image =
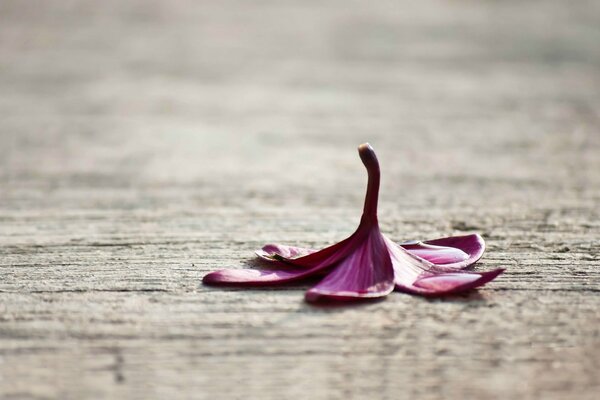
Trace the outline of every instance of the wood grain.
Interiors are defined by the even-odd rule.
[[[598,1],[417,2],[305,1],[26,1],[0,1],[0,399],[244,398],[261,399],[467,398],[490,399],[595,399],[600,391],[600,9]],[[482,232],[489,247],[477,269],[508,268],[506,273],[478,292],[439,301],[394,293],[382,301],[346,307],[314,307],[302,302],[305,285],[259,290],[208,288],[199,283],[205,273],[218,268],[254,265],[252,250],[270,241],[319,247],[338,241],[353,231],[359,219],[366,180],[355,146],[368,140],[379,153],[382,169],[380,216],[383,231],[397,240],[424,239],[468,232]]]

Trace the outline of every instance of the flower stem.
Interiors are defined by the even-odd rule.
[[[374,150],[369,143],[363,143],[358,148],[359,155],[368,173],[368,182],[364,205],[363,218],[366,221],[373,222],[377,222],[377,210],[380,181],[380,167]]]

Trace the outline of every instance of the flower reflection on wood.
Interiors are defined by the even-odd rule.
[[[397,244],[389,239],[380,232],[377,216],[377,208],[380,179],[379,163],[372,147],[367,143],[359,146],[358,150],[360,157],[368,172],[368,184],[362,218],[356,231],[347,239],[318,251],[285,245],[269,244],[256,252],[260,258],[274,264],[276,268],[262,269],[224,269],[207,274],[203,279],[203,283],[213,285],[264,286],[281,284],[313,278],[320,279],[319,283],[307,291],[305,300],[313,302],[325,300],[351,300],[363,298],[376,298],[385,296],[394,290],[425,296],[438,296],[463,292],[484,285],[505,270],[499,269],[485,272],[465,271],[483,255],[485,245],[480,235],[457,236],[422,242],[409,242]]]

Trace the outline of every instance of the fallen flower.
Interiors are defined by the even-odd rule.
[[[358,147],[359,155],[368,172],[368,182],[362,218],[356,231],[347,239],[319,251],[286,245],[268,244],[256,252],[259,257],[274,264],[278,269],[224,269],[207,274],[203,279],[204,284],[248,286],[265,286],[292,282],[320,276],[320,282],[306,293],[306,301],[333,300],[351,300],[361,298],[376,298],[385,296],[395,289],[403,292],[427,296],[437,296],[462,292],[481,286],[497,277],[505,269],[498,269],[486,272],[465,271],[464,269],[479,260],[486,246],[480,235],[472,235],[444,238],[423,242],[407,242],[399,245],[389,239],[380,232],[377,216],[377,207],[380,182],[380,170],[378,160],[372,147],[366,142]]]

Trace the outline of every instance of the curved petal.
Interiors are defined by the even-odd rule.
[[[316,286],[307,291],[305,298],[311,302],[326,300],[353,300],[361,298],[373,298],[382,297],[390,293],[394,288],[394,271],[385,241],[378,228],[371,230],[369,235]]]
[[[360,242],[364,240],[368,230],[361,225],[351,236],[337,243],[317,251],[298,247],[271,244],[264,247],[255,253],[261,258],[270,261],[279,261],[290,264],[296,267],[311,268],[318,267],[331,266],[347,256]],[[285,256],[287,254],[293,255],[291,257]]]
[[[304,279],[308,277],[320,275],[348,255],[364,236],[363,231],[359,230],[348,238],[340,242],[326,248],[298,258],[285,258],[275,252],[269,261],[281,261],[292,265],[290,269],[226,269],[208,273],[203,279],[203,283],[215,285],[228,285],[261,286],[287,283]],[[270,250],[276,251],[282,249],[291,253],[291,246],[270,245],[265,253]]]
[[[410,285],[396,284],[396,289],[407,293],[428,296],[440,296],[465,292],[481,286],[493,280],[505,270],[503,268],[484,272],[455,272],[427,275],[419,278]]]
[[[260,249],[255,251],[255,254],[262,259],[266,261],[283,261],[286,259],[290,259],[290,260],[302,257],[316,252],[317,250],[279,244],[267,244]]]
[[[308,277],[312,275],[316,275],[319,271],[316,269],[306,269],[300,270],[288,269],[284,270],[254,269],[225,269],[212,272],[203,277],[203,283],[210,285],[227,285],[250,286],[265,286],[290,282],[300,280]]]
[[[434,264],[424,259],[414,255],[408,250],[396,245],[390,240],[385,238],[387,243],[395,273],[395,279],[396,289],[408,293],[429,296],[438,296],[462,292],[481,286],[497,277],[505,269],[498,269],[486,272],[472,272],[448,267],[453,264],[441,265]]]
[[[425,241],[426,242],[409,242],[401,243],[400,246],[412,254],[439,266],[452,269],[465,268],[477,262],[482,256],[485,250],[485,243],[482,237],[477,234],[471,234],[469,235],[448,237]]]
[[[453,247],[438,246],[424,243],[422,242],[418,242],[410,245],[402,245],[403,248],[413,255],[414,255],[435,264],[444,265],[460,263],[468,259],[469,255],[460,249]]]
[[[485,249],[485,243],[482,237],[476,233],[469,235],[448,237],[425,241],[411,241],[398,244],[403,248],[413,255],[437,265],[453,269],[468,267],[479,260],[483,254]],[[257,256],[266,261],[281,261],[301,267],[302,262],[294,261],[318,251],[314,249],[278,244],[267,244],[255,252]]]

